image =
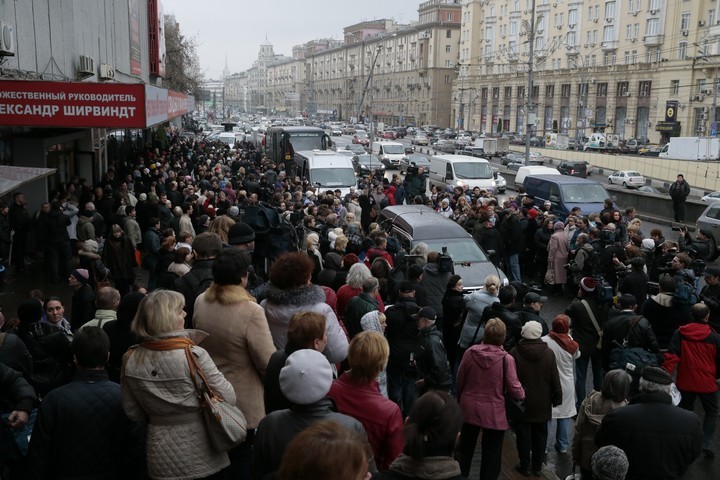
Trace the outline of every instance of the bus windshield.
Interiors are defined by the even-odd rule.
[[[324,132],[293,132],[288,134],[294,151],[301,151],[319,149],[317,150],[323,149],[323,140]]]
[[[491,167],[488,163],[480,162],[459,162],[453,164],[455,173],[458,179],[487,179],[492,178],[493,174]]]
[[[346,187],[355,186],[356,182],[355,173],[352,168],[315,168],[310,170],[310,180],[313,185],[324,187]]]

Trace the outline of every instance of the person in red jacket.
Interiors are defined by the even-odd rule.
[[[388,470],[390,465],[402,452],[404,447],[403,426],[403,419],[398,405],[380,394],[377,378],[386,366],[389,355],[389,344],[381,333],[374,331],[366,331],[356,335],[350,343],[348,355],[350,370],[334,381],[327,396],[335,402],[338,412],[353,417],[363,425],[373,452],[378,471]]]
[[[699,398],[704,411],[703,428],[703,452],[706,458],[714,458],[714,452],[712,444],[718,416],[718,385],[716,379],[718,377],[717,366],[720,361],[720,335],[711,328],[708,323],[710,312],[708,305],[698,303],[691,307],[692,321],[676,330],[671,339],[668,351],[665,355],[663,368],[671,374],[677,366],[676,384],[682,395],[680,407],[693,411],[695,399]]]

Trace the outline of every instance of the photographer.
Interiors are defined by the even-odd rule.
[[[710,311],[709,325],[716,331],[720,331],[720,267],[710,266],[703,271],[705,283],[700,293],[700,300],[709,307]]]
[[[656,256],[654,261],[648,273],[651,281],[658,282],[660,275],[664,273],[668,273],[673,269],[669,266],[672,260],[678,252],[678,246],[675,242],[667,240],[660,245],[660,254]]]
[[[698,229],[696,233],[696,238],[694,241],[692,237],[685,226],[680,228],[678,243],[681,252],[685,252],[691,255],[696,260],[708,261],[711,254],[710,241],[713,233],[707,230]]]
[[[408,167],[407,174],[405,178],[406,186],[405,185],[406,199],[406,204],[412,204],[415,197],[419,195],[424,198],[427,190],[426,179],[424,175],[424,168],[412,166]]]

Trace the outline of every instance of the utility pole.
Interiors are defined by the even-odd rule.
[[[534,51],[535,29],[535,14],[536,0],[532,0],[531,13],[531,19],[529,27],[529,49],[528,72],[527,97],[526,120],[525,162],[525,166],[529,165],[530,153],[530,147],[531,129],[535,122],[536,115],[531,114],[532,95],[533,85],[533,73]]]

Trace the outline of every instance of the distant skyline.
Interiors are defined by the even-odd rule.
[[[417,10],[421,0],[366,0],[359,2],[312,0],[272,0],[260,1],[212,0],[205,2],[186,0],[162,0],[166,15],[174,15],[180,26],[181,34],[187,38],[195,38],[202,71],[207,79],[219,79],[222,75],[227,54],[227,64],[231,74],[249,69],[257,58],[260,47],[267,40],[272,45],[276,54],[291,56],[292,47],[315,39],[326,38],[343,39],[343,28],[360,22],[388,18],[394,19],[396,23],[407,24],[418,20]]]

